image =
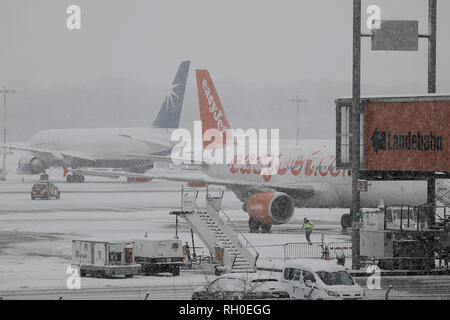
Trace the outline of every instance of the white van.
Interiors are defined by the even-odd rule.
[[[281,282],[285,287],[291,298],[298,299],[329,300],[358,300],[365,299],[365,292],[352,278],[347,272],[343,266],[337,264],[336,260],[308,259],[295,259],[286,261],[283,267],[281,278]]]

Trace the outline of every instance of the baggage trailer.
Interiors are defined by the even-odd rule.
[[[176,276],[180,275],[180,268],[183,264],[184,259],[181,240],[161,240],[139,239],[134,240],[135,258],[137,263],[141,264],[141,272],[149,275],[153,275],[164,272],[169,272]]]
[[[89,240],[72,240],[72,265],[78,266],[81,278],[89,275],[93,277],[105,277],[110,278],[118,276],[132,277],[141,273],[141,265],[137,264],[134,259],[134,250],[132,242],[116,242]]]

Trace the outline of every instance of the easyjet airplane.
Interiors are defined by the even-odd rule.
[[[223,186],[232,191],[243,203],[243,210],[249,214],[249,227],[252,232],[257,231],[261,228],[263,232],[268,232],[273,224],[284,224],[292,218],[295,207],[304,208],[351,208],[351,175],[348,171],[335,169],[334,140],[319,144],[314,140],[303,140],[300,147],[280,147],[279,165],[276,169],[276,174],[268,175],[261,175],[261,163],[249,164],[247,155],[245,164],[214,164],[208,159],[203,158],[202,164],[198,166],[208,177],[192,178],[192,176],[154,173],[136,174],[114,172],[114,175],[119,175],[138,178],[148,178],[188,182],[196,184],[218,185]],[[377,207],[382,198],[385,204],[409,204],[414,205],[426,203],[426,183],[421,181],[381,182],[374,181],[369,184],[368,192],[361,192],[361,207]],[[207,70],[196,70],[200,112],[203,133],[209,129],[216,129],[223,132],[231,128],[229,124],[215,88]],[[113,174],[90,171],[80,171],[85,174],[103,176],[110,176]],[[349,226],[349,215],[345,214],[340,221],[344,228]],[[141,155],[143,157],[156,158],[150,155]],[[204,148],[209,147],[208,143],[204,141]],[[163,160],[163,156],[158,159]]]

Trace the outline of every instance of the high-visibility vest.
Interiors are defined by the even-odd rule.
[[[303,224],[303,228],[306,230],[313,230],[314,228],[314,223],[313,223],[309,221]]]

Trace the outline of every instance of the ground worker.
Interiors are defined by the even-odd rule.
[[[306,239],[308,243],[308,244],[312,245],[312,243],[310,237],[311,234],[314,228],[314,223],[310,221],[305,217],[301,229],[303,229],[305,232]]]
[[[190,262],[191,260],[190,249],[187,241],[184,246],[182,248],[185,259],[183,260],[187,261],[186,260]]]

